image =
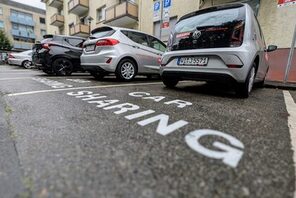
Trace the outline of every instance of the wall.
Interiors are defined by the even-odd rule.
[[[277,0],[261,0],[258,18],[267,44],[273,44],[278,45],[279,48],[290,48],[291,46],[293,34],[296,22],[296,5],[292,6],[277,8]]]
[[[153,34],[153,2],[155,1],[149,0],[141,0],[139,4],[139,17],[140,19],[139,24],[139,28],[140,30],[150,34]],[[191,12],[195,11],[199,9],[199,0],[181,0],[183,1],[177,0],[172,0],[172,6],[170,12],[170,16],[173,17],[177,17],[177,19],[190,12]]]

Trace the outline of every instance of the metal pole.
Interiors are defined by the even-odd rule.
[[[160,0],[161,4],[161,10],[160,23],[160,40],[163,40],[161,39],[162,37],[162,30],[163,16],[163,9],[164,3],[163,5],[163,0]]]
[[[284,82],[285,83],[287,82],[289,74],[291,68],[292,62],[294,51],[295,46],[296,42],[296,23],[295,25],[294,34],[293,36],[292,43],[288,59],[288,63],[287,63],[285,75]]]

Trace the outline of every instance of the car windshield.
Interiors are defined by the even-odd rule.
[[[239,7],[241,8],[228,9],[199,14],[195,16],[182,20],[177,24],[173,33],[173,37],[169,43],[172,50],[198,49],[205,48],[232,47],[236,47],[241,45],[243,40],[244,29],[245,19],[245,14],[244,7]]]

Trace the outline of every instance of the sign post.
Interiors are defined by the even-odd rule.
[[[154,21],[156,21],[159,17],[159,12],[160,14],[160,30],[159,35],[161,41],[162,35],[162,29],[165,28],[169,28],[170,18],[170,8],[172,3],[171,0],[159,0],[154,2]]]

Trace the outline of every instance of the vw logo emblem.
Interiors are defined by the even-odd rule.
[[[196,40],[201,36],[201,31],[197,30],[193,33],[192,38]]]

